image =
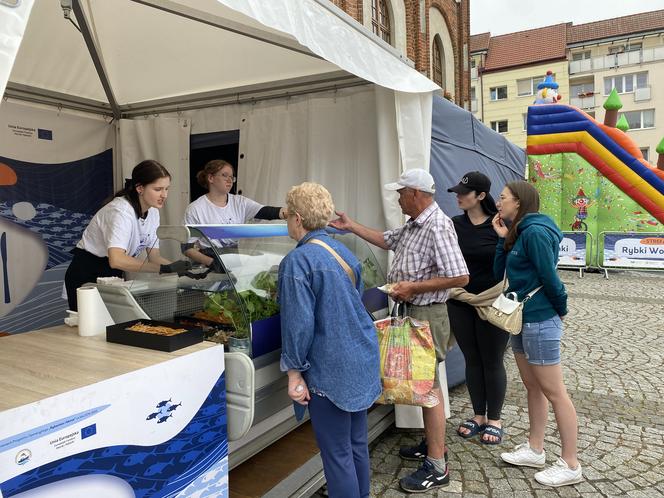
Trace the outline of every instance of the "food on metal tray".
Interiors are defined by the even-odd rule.
[[[199,319],[206,320],[222,324],[231,325],[232,323],[231,319],[226,317],[224,314],[217,314],[206,311],[198,311],[191,314],[191,316]]]
[[[157,325],[153,325],[145,324],[141,322],[137,322],[137,323],[125,329],[134,332],[146,333],[165,336],[173,336],[187,331],[187,329],[180,328],[180,329]]]
[[[234,331],[224,330],[224,327],[228,326],[220,322],[209,323],[212,321],[208,318],[201,317],[197,317],[195,312],[191,317],[176,317],[177,322],[183,325],[202,329],[204,334],[205,339],[209,341],[223,344],[227,344],[228,338],[234,335]],[[207,317],[206,312],[196,312],[199,313]]]

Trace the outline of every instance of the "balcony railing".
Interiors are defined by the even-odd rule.
[[[590,109],[595,107],[595,95],[591,95],[587,96],[578,96],[570,98],[570,104],[581,109]]]
[[[576,61],[569,62],[569,73],[574,74],[596,70],[609,69],[627,65],[631,65],[664,60],[664,46],[661,46],[642,50],[626,52]]]

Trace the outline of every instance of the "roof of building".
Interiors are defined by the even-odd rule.
[[[614,37],[647,32],[657,30],[664,29],[664,10],[658,10],[654,11],[646,12],[626,16],[570,26],[567,33],[567,43],[577,43]]]
[[[511,67],[566,58],[567,32],[568,22],[554,25],[497,36],[490,38],[488,52],[484,70],[488,71],[506,69]]]
[[[491,37],[490,32],[482,33],[470,36],[470,41],[469,45],[471,54],[475,52],[487,51],[489,47],[489,41]]]

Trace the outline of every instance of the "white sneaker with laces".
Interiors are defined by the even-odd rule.
[[[516,466],[524,466],[537,468],[541,468],[545,466],[546,459],[546,455],[544,450],[539,454],[529,447],[529,443],[525,442],[515,447],[515,449],[511,452],[507,452],[501,453],[501,459],[506,462]]]
[[[536,481],[543,485],[554,487],[576,484],[583,481],[582,469],[580,463],[578,464],[576,469],[570,469],[566,462],[562,458],[558,458],[554,465],[545,470],[535,473],[534,477]]]

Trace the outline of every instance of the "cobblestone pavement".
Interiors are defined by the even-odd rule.
[[[451,480],[449,485],[419,496],[464,497],[585,497],[622,496],[650,498],[664,495],[664,331],[664,273],[611,272],[608,281],[599,274],[588,274],[581,280],[575,272],[560,272],[568,290],[570,314],[566,319],[562,351],[562,361],[566,385],[578,413],[580,458],[586,480],[574,486],[548,488],[533,481],[534,469],[512,467],[500,461],[499,454],[526,440],[527,422],[525,389],[520,381],[514,360],[509,349],[505,357],[508,374],[508,388],[502,421],[506,431],[502,446],[480,445],[478,438],[464,440],[455,434],[457,424],[473,414],[465,384],[450,390],[451,416],[447,425]],[[416,463],[401,461],[397,455],[399,446],[415,444],[421,438],[421,431],[390,429],[371,445],[372,497],[404,496],[398,486],[398,479],[414,470]],[[553,414],[550,410],[546,439],[547,463],[551,465],[561,450]]]

